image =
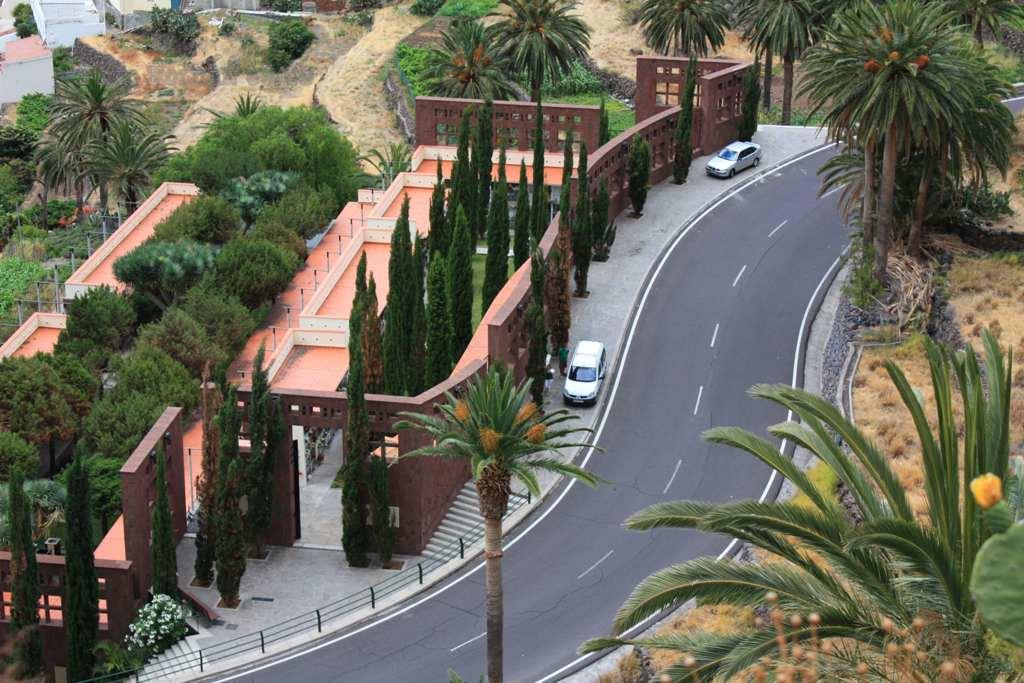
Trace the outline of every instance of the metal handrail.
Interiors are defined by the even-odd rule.
[[[197,671],[201,673],[211,664],[229,659],[238,655],[259,651],[264,655],[268,646],[291,637],[303,631],[315,629],[317,633],[322,633],[327,622],[367,606],[375,610],[381,600],[414,583],[423,584],[426,576],[456,557],[465,558],[466,548],[484,537],[484,526],[478,523],[467,533],[443,547],[436,556],[429,557],[375,584],[311,611],[290,618],[260,630],[192,652],[184,653],[161,661],[158,668],[147,673],[143,667],[82,680],[77,683],[101,683],[110,681],[127,680],[139,683],[161,679],[174,674]],[[532,501],[530,496],[512,492],[505,518]]]

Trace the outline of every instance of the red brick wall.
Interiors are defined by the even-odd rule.
[[[599,144],[600,107],[587,105],[543,104],[545,147],[547,151],[556,152],[563,150],[565,137],[572,134],[579,140],[585,141],[589,150],[595,149]],[[417,97],[415,111],[416,145],[456,145],[459,125],[465,107],[481,105],[479,100],[427,97]],[[532,138],[535,128],[536,104],[529,102],[495,101],[493,119],[496,150],[499,142],[499,136],[504,135],[510,149],[532,150]]]

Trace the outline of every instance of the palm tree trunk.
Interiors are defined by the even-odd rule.
[[[82,180],[76,180],[74,185],[76,206],[77,219],[76,221],[79,226],[85,222],[84,206],[84,188]]]
[[[878,222],[875,238],[875,264],[874,273],[876,278],[879,282],[884,283],[887,275],[887,261],[892,238],[894,221],[894,206],[897,160],[898,151],[897,144],[898,131],[895,121],[890,124],[884,140],[881,181],[878,211]]]
[[[794,59],[792,51],[787,51],[783,58],[784,72],[782,114],[782,125],[788,125],[791,123],[794,78]]]
[[[40,212],[41,224],[41,229],[46,230],[48,229],[48,204],[49,184],[45,179],[42,184]]]
[[[503,595],[501,566],[502,556],[501,532],[502,518],[485,517],[484,543],[485,551],[487,630],[487,670],[489,683],[501,683],[503,676]]]
[[[531,75],[531,102],[536,103],[541,101],[541,92],[543,81],[543,72],[539,71]]]
[[[974,38],[975,42],[979,47],[983,47],[984,43],[983,34],[983,27],[981,22],[978,17],[974,17],[975,24],[974,33]]]
[[[862,226],[862,239],[865,247],[873,243],[875,231],[875,189],[876,181],[875,172],[876,168],[875,141],[872,137],[864,143],[864,186],[862,200],[861,222]]]
[[[763,109],[766,113],[771,109],[772,99],[772,86],[773,56],[772,49],[766,49],[764,56],[764,63],[763,84],[762,88],[763,100],[762,105]]]
[[[923,226],[927,211],[927,203],[931,173],[931,161],[929,157],[924,165],[918,187],[914,211],[908,242],[908,247],[911,254],[916,257],[922,256]]]

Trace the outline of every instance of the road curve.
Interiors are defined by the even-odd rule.
[[[744,392],[756,382],[792,382],[800,330],[812,297],[849,240],[836,208],[837,194],[819,200],[816,171],[832,152],[824,148],[744,186],[690,225],[666,253],[643,298],[618,367],[598,444],[604,451],[591,457],[587,467],[608,482],[597,489],[562,484],[527,521],[529,533],[514,535],[504,558],[506,679],[510,681],[552,681],[586,664],[574,651],[587,638],[608,633],[614,613],[633,587],[653,571],[686,559],[722,553],[730,539],[695,532],[663,531],[639,534],[622,529],[623,519],[648,504],[671,499],[734,500],[760,497],[769,479],[769,468],[740,453],[700,441],[700,433],[712,425],[738,425],[759,433],[786,415],[766,402],[749,399]],[[309,647],[221,676],[217,680],[264,681],[440,682],[451,668],[472,681],[485,669],[484,577],[479,565],[472,565],[410,605]]]

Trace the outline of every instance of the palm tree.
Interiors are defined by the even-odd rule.
[[[164,164],[172,151],[168,144],[168,138],[153,132],[142,132],[126,122],[121,121],[114,124],[106,142],[95,140],[87,147],[87,162],[103,185],[110,185],[124,201],[127,213],[131,213],[137,206],[141,195],[149,188],[153,176]]]
[[[641,9],[640,20],[646,41],[653,49],[666,54],[670,53],[701,57],[706,57],[709,53],[719,49],[725,44],[725,34],[730,22],[729,8],[724,0],[644,0]]]
[[[509,77],[510,70],[504,54],[495,49],[494,39],[479,20],[457,20],[441,34],[441,46],[430,49],[427,55],[425,67],[422,76],[430,93],[437,96],[490,100],[513,100],[519,98],[515,85]]]
[[[144,121],[141,112],[129,98],[131,87],[128,78],[122,78],[110,84],[106,83],[98,70],[93,69],[84,75],[69,74],[58,77],[55,84],[55,96],[52,111],[54,133],[69,144],[81,147],[96,139],[106,142],[114,125],[119,122],[140,124]],[[103,184],[99,186],[101,211],[107,211],[107,187]]]
[[[378,149],[373,149],[366,155],[359,158],[360,161],[364,161],[376,171],[380,177],[381,188],[386,189],[398,174],[409,170],[411,166],[411,150],[408,144],[401,142],[397,143],[391,143],[382,151]]]
[[[695,598],[701,604],[761,607],[766,601],[791,614],[818,615],[812,620],[757,623],[749,630],[717,635],[701,633],[641,638],[639,644],[689,653],[696,661],[667,670],[676,681],[730,679],[775,652],[782,637],[792,645],[825,638],[838,646],[818,649],[819,667],[842,669],[851,660],[875,664],[884,656],[889,634],[904,629],[922,633],[921,643],[934,648],[938,644],[968,660],[982,681],[999,665],[978,625],[969,586],[975,555],[989,533],[968,489],[973,478],[986,471],[1003,478],[1008,470],[1010,397],[1012,366],[987,330],[983,336],[987,369],[983,374],[973,350],[955,354],[926,341],[937,411],[937,433],[931,431],[922,400],[896,364],[886,368],[917,429],[922,448],[922,465],[928,505],[926,519],[916,519],[899,478],[873,443],[832,404],[805,391],[782,385],[756,386],[750,392],[792,411],[799,421],[782,423],[768,429],[775,438],[787,439],[813,452],[836,476],[851,494],[864,521],[853,522],[836,500],[823,494],[774,443],[738,428],[720,427],[706,431],[705,440],[744,450],[792,482],[811,503],[742,501],[717,504],[689,501],[658,503],[632,516],[625,524],[636,531],[667,527],[699,530],[732,536],[763,551],[772,560],[748,564],[730,559],[700,558],[669,567],[646,578],[621,607],[613,623],[616,633],[627,631],[655,613]],[[630,641],[602,637],[583,646],[591,651]],[[961,426],[954,417],[953,383],[959,388],[964,414]],[[922,663],[921,680],[937,680]]]
[[[783,62],[783,84],[782,125],[788,125],[791,121],[795,62],[812,42],[818,21],[820,1],[808,0],[746,0],[737,6],[737,20],[744,28],[744,39],[751,43],[758,52],[781,55]]]
[[[575,11],[578,5],[577,0],[499,0],[505,10],[497,15],[503,18],[493,25],[493,34],[501,52],[506,55],[512,68],[518,73],[525,73],[529,78],[532,100],[539,103],[545,75],[553,82],[570,70],[574,60],[585,57],[589,48],[589,28]]]
[[[848,142],[859,141],[865,151],[865,179],[873,179],[876,147],[882,145],[882,163],[877,203],[874,207],[873,182],[866,182],[864,219],[873,227],[875,250],[875,275],[881,282],[885,279],[894,223],[894,203],[897,164],[906,151],[923,139],[925,133],[967,116],[972,104],[972,63],[965,54],[953,16],[940,4],[923,5],[909,0],[891,0],[883,5],[862,2],[836,16],[820,42],[808,50],[804,59],[805,91],[817,110],[822,108],[830,136]]]
[[[979,47],[984,44],[983,37],[986,28],[998,39],[1001,35],[1001,28],[1006,24],[1019,31],[1024,23],[1024,9],[1014,0],[954,0],[952,4],[962,15],[966,20],[972,32],[975,42]]]
[[[84,220],[85,182],[89,175],[86,166],[86,162],[83,148],[60,139],[47,137],[37,146],[35,159],[38,165],[43,186],[41,217],[43,230],[48,226],[48,197],[50,189],[55,188],[74,191],[76,205],[76,214],[80,223]]]
[[[414,413],[402,413],[408,419],[397,424],[396,429],[420,429],[433,440],[433,444],[415,450],[402,457],[433,456],[464,459],[469,462],[479,496],[479,508],[485,524],[484,538],[486,569],[488,678],[491,683],[502,681],[502,640],[503,606],[501,571],[502,523],[512,491],[512,480],[516,480],[535,496],[541,494],[537,474],[544,471],[572,477],[594,487],[598,479],[570,462],[552,457],[549,453],[590,445],[575,440],[577,436],[590,430],[568,424],[576,418],[562,410],[543,414],[529,398],[530,380],[517,384],[510,370],[497,363],[469,381],[461,398],[446,392],[447,403],[438,404],[439,416]]]

